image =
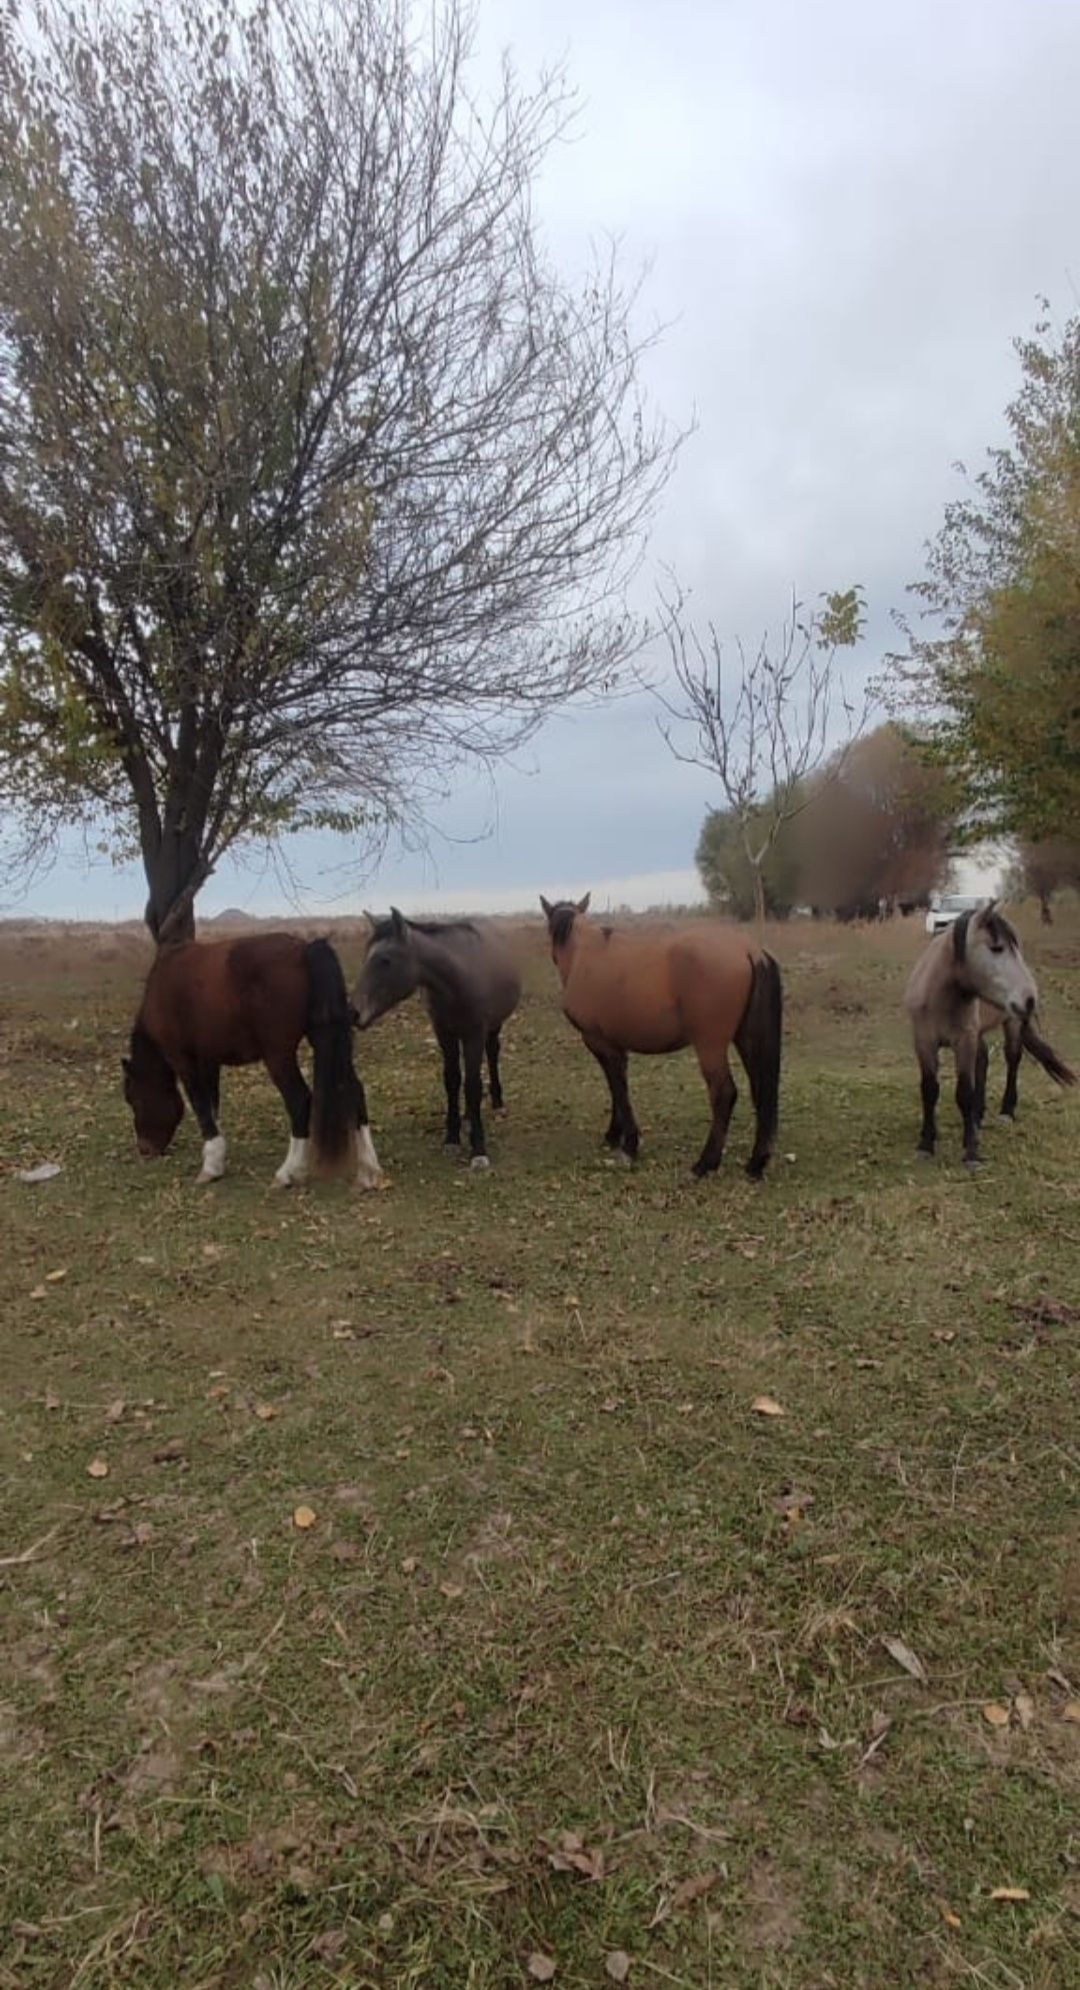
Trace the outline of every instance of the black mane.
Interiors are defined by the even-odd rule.
[[[549,929],[552,942],[557,946],[564,946],[569,939],[575,919],[578,915],[578,907],[572,902],[562,901],[552,907],[548,916]]]
[[[423,921],[404,918],[405,926],[426,936],[437,937],[445,933],[463,932],[477,932],[474,920],[464,918],[451,919],[436,921]],[[394,936],[394,923],[392,917],[372,921],[370,941],[386,940]]]

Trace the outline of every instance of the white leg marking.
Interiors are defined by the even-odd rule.
[[[477,1154],[472,1157],[470,1163],[471,1170],[478,1171],[482,1171],[490,1168],[491,1163],[489,1157],[485,1154]]]
[[[225,1173],[226,1143],[221,1133],[204,1143],[203,1149],[202,1168],[197,1180],[199,1184],[207,1183],[220,1179]]]
[[[357,1129],[357,1181],[359,1186],[366,1189],[375,1189],[383,1177],[369,1126],[365,1125]]]
[[[288,1150],[285,1160],[275,1174],[274,1181],[285,1189],[306,1179],[308,1171],[309,1139],[291,1136]]]

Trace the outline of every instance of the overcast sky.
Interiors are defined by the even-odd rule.
[[[871,672],[947,497],[957,490],[956,460],[974,464],[1002,432],[1002,413],[1018,379],[1010,341],[1030,328],[1045,293],[1059,321],[1078,308],[1080,6],[1072,0],[911,0],[900,10],[829,0],[479,0],[484,53],[511,46],[523,75],[563,57],[583,100],[579,137],[550,162],[537,207],[554,255],[575,269],[591,237],[617,233],[629,265],[651,261],[645,312],[672,325],[647,365],[649,394],[676,425],[697,418],[655,528],[649,572],[669,562],[720,630],[752,636],[778,619],[793,583],[805,596],[860,580],[871,611],[862,667]],[[405,909],[519,906],[536,893],[592,885],[603,899],[643,903],[686,895],[708,783],[667,756],[648,707],[639,700],[560,718],[491,786],[462,786],[427,855],[395,852],[363,883],[340,842],[317,839],[291,848],[304,908],[344,911],[393,899]],[[63,866],[34,890],[27,910],[129,916],[142,907],[138,875]],[[222,869],[199,902],[207,913],[229,904],[275,912],[288,903],[272,874]]]

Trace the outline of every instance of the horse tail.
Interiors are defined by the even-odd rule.
[[[1020,1033],[1022,1046],[1042,1067],[1056,1084],[1063,1087],[1073,1086],[1078,1082],[1077,1075],[1057,1054],[1053,1049],[1036,1031],[1030,1022],[1024,1022]]]
[[[779,964],[768,952],[762,951],[753,959],[751,986],[745,1009],[735,1036],[735,1041],[747,1073],[757,1117],[755,1141],[746,1172],[754,1179],[759,1179],[764,1173],[771,1155],[778,1124],[783,1012],[783,993]]]
[[[315,1165],[322,1174],[339,1174],[356,1171],[357,1119],[367,1120],[363,1089],[353,1064],[351,1014],[343,972],[337,955],[328,939],[316,939],[304,947],[308,977],[308,997],[305,1029],[313,1048],[313,1086],[311,1132]]]

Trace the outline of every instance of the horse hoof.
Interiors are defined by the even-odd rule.
[[[485,1170],[491,1167],[489,1156],[482,1154],[477,1154],[472,1157],[470,1163],[470,1170],[475,1171]]]
[[[983,1157],[980,1155],[965,1155],[963,1158],[963,1165],[971,1169],[978,1169],[984,1165]]]
[[[1011,1113],[1003,1112],[998,1115],[1000,1123],[1012,1127],[1016,1125],[1015,1116]]]
[[[214,1173],[209,1173],[204,1170],[200,1172],[196,1179],[196,1186],[203,1186],[210,1185],[221,1180],[222,1175]]]
[[[918,1162],[928,1163],[934,1159],[933,1153],[929,1150],[920,1147],[915,1150],[915,1160]]]
[[[460,1141],[448,1140],[444,1142],[444,1151],[450,1158],[461,1158],[462,1152]]]
[[[382,1187],[384,1178],[381,1169],[377,1172],[366,1172],[358,1173],[356,1180],[356,1187],[362,1192],[373,1192],[378,1190]]]

